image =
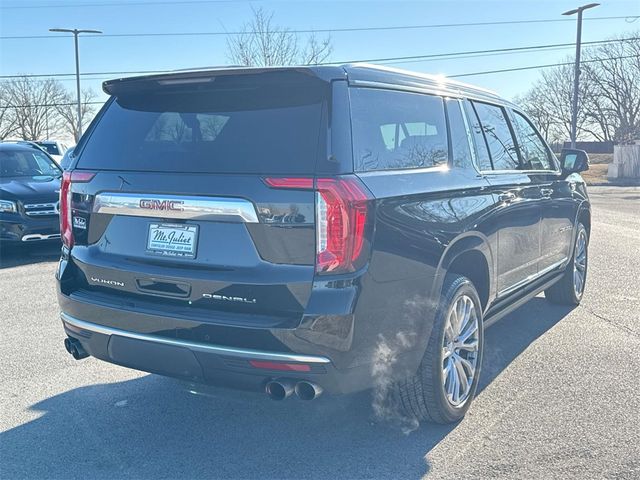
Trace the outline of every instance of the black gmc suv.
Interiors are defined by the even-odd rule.
[[[476,391],[483,351],[483,329],[543,290],[550,301],[578,305],[585,285],[591,208],[580,172],[589,168],[585,152],[565,150],[559,162],[521,110],[490,92],[455,82],[368,65],[202,70],[106,81],[103,88],[111,96],[74,151],[70,169],[64,173],[61,195],[61,228],[64,245],[57,275],[67,350],[76,358],[94,357],[128,367],[201,382],[261,390],[277,400],[294,394],[308,400],[323,392],[344,393],[371,388],[381,367],[392,371],[394,390],[409,415],[437,422],[451,422],[463,417]]]

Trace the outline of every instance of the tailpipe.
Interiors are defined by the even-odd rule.
[[[89,355],[84,349],[79,341],[71,337],[67,337],[64,341],[64,345],[67,352],[72,355],[74,359],[79,360],[83,359],[88,357]]]
[[[319,385],[310,382],[304,381],[299,381],[295,386],[295,392],[298,397],[302,400],[312,400],[316,398],[322,394],[323,390]]]
[[[287,379],[276,379],[270,381],[266,383],[265,387],[265,391],[268,396],[273,400],[283,400],[288,397],[293,393],[295,388],[294,384],[291,380]]]

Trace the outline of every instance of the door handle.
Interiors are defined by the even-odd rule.
[[[498,197],[499,201],[505,203],[509,203],[516,199],[516,195],[514,193],[510,192],[505,192],[507,193],[500,194]]]
[[[541,188],[540,190],[542,197],[549,198],[551,197],[554,191],[553,189],[549,188]]]

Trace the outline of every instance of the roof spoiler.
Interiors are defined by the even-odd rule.
[[[194,70],[181,70],[163,73],[116,79],[103,82],[103,91],[110,95],[117,95],[121,93],[157,88],[163,86],[213,83],[217,77],[237,75],[255,75],[282,72],[295,72],[327,80],[320,75],[318,69],[311,66],[301,66],[297,67],[238,67],[210,68]]]

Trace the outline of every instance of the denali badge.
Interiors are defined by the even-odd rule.
[[[124,287],[126,283],[118,281],[114,280],[109,280],[96,277],[90,277],[91,281],[96,283],[113,286]]]
[[[256,303],[256,299],[247,298],[243,297],[229,296],[214,294],[204,293],[201,297],[205,298],[222,301],[236,302],[243,303],[254,304]]]
[[[184,201],[180,200],[167,200],[145,199],[140,199],[139,204],[140,208],[145,209],[167,211],[182,211],[183,207]]]

